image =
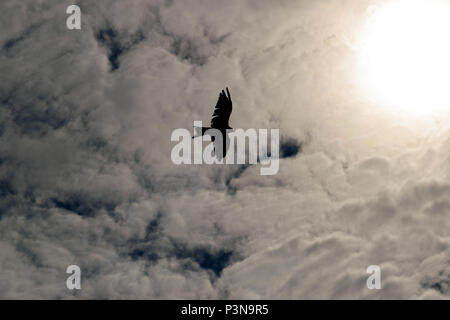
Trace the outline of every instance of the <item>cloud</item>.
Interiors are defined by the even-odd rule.
[[[392,117],[363,95],[358,78],[357,50],[359,30],[371,1],[268,1],[79,1],[82,13],[82,31],[68,31],[65,25],[67,3],[58,1],[23,2],[8,0],[1,18],[0,159],[0,298],[69,299],[73,298],[128,299],[179,298],[202,299],[235,298],[364,298],[448,298],[448,244],[449,182],[448,153],[450,134],[446,119],[417,119],[413,121]],[[218,91],[229,85],[235,103],[230,125],[234,128],[279,128],[282,136],[280,170],[275,176],[260,176],[259,165],[205,166],[175,166],[170,160],[170,134],[174,128],[191,128],[194,120],[209,121]],[[65,288],[66,268],[75,263],[82,269],[82,290],[74,293]],[[366,289],[366,268],[373,264],[381,265],[382,291]]]

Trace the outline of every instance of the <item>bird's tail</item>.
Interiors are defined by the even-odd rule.
[[[200,137],[204,135],[207,130],[212,129],[209,127],[195,127],[194,125],[194,136],[192,138]]]

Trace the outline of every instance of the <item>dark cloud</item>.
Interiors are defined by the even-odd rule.
[[[108,52],[108,58],[112,71],[118,70],[119,66],[119,60],[121,56],[125,54],[140,42],[144,40],[144,35],[140,30],[133,34],[124,38],[119,36],[118,32],[111,27],[109,27],[104,29],[100,29],[96,34],[96,38],[100,45],[106,48]]]
[[[3,48],[8,56],[10,53],[11,48],[12,49],[20,42],[31,35],[33,31],[39,28],[39,24],[33,24],[29,26],[28,26],[21,34],[12,38],[8,40],[4,43]]]
[[[300,142],[293,138],[282,138],[280,142],[280,158],[287,158],[294,157],[299,153],[300,153],[302,149],[303,143]]]
[[[207,270],[211,270],[215,276],[220,276],[224,268],[230,264],[233,253],[234,252],[223,249],[215,250],[210,250],[207,248],[201,248],[187,249],[182,246],[177,248],[176,253],[176,257],[180,259],[188,259],[196,263],[201,268]]]

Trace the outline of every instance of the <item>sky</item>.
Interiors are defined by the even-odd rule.
[[[365,24],[373,8],[389,0],[278,0],[193,0],[75,1],[37,0],[30,1],[2,0],[0,10],[0,299],[447,299],[450,295],[450,177],[449,156],[450,140],[449,113],[421,116],[391,110],[365,91],[361,55]],[[172,130],[192,127],[194,119],[209,123],[220,90],[229,86],[234,103],[230,123],[233,128],[280,129],[280,167],[277,175],[260,176],[260,165],[174,165],[170,159]],[[66,8],[75,2],[83,12],[81,30],[66,29]],[[67,267],[74,264],[81,267],[81,290],[66,289]],[[366,268],[371,265],[381,266],[381,290],[368,290]]]

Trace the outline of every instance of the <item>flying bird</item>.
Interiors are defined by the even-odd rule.
[[[228,139],[227,130],[233,129],[229,125],[229,121],[232,111],[232,102],[230,93],[228,88],[226,88],[226,92],[223,90],[221,91],[212,116],[210,127],[195,128],[197,132],[193,138],[199,137],[205,135],[206,131],[210,129],[215,129],[219,130],[222,134],[223,141],[222,142],[223,151],[222,155],[215,155],[219,157],[217,158],[225,157],[228,145],[229,137]],[[214,142],[214,137],[212,137],[212,141]]]

